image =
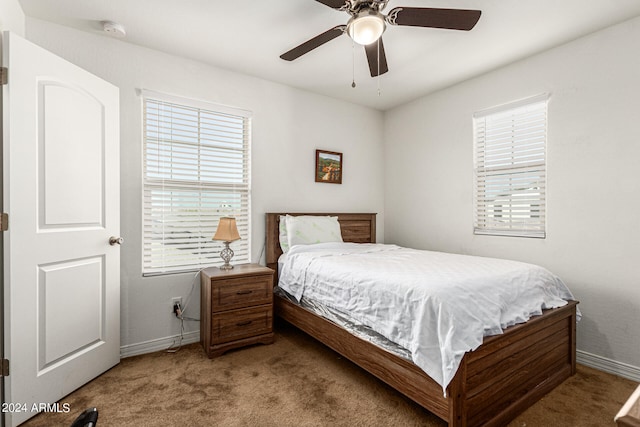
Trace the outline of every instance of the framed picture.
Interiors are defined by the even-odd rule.
[[[343,158],[342,153],[322,150],[316,150],[315,177],[315,182],[341,184],[342,182],[342,178]]]

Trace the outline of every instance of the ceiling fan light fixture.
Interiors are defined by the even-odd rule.
[[[365,10],[352,17],[347,24],[347,33],[355,42],[361,45],[368,45],[378,40],[386,29],[386,24],[383,15],[376,11],[372,10]]]

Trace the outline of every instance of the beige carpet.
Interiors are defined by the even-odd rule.
[[[208,359],[198,344],[187,345],[174,355],[162,352],[124,359],[119,365],[60,401],[69,404],[71,412],[67,414],[41,414],[22,425],[26,427],[48,426],[69,426],[78,413],[91,405],[99,408],[98,427],[115,426],[443,426],[447,424],[338,355],[296,329],[285,324],[277,324],[275,345],[259,345],[230,352],[217,359]],[[638,384],[579,365],[578,373],[521,415],[509,425],[513,427],[554,426],[614,426],[613,417]]]

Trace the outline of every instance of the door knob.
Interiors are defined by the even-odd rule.
[[[118,237],[112,236],[109,239],[109,244],[113,246],[114,245],[118,244],[119,245],[123,243],[124,239],[122,237]]]

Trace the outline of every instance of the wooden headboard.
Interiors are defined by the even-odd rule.
[[[265,243],[266,265],[277,272],[277,262],[282,252],[279,241],[279,224],[281,215],[288,215],[297,216],[304,215],[337,216],[341,227],[342,238],[345,242],[364,243],[376,243],[376,213],[266,213],[266,238]]]

